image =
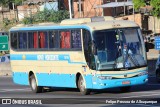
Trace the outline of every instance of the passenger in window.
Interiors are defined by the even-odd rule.
[[[70,32],[61,32],[61,48],[70,48]]]

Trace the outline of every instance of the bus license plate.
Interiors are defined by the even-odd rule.
[[[122,84],[130,84],[130,81],[123,81]]]

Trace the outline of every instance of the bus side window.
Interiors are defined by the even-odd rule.
[[[71,41],[72,45],[71,43],[72,47],[73,48],[77,48],[81,49],[81,31],[79,30],[72,30],[71,33],[72,43]]]
[[[11,46],[13,49],[17,49],[18,45],[17,47],[18,44],[17,41],[18,43],[17,33],[11,33]]]
[[[20,32],[18,33],[19,43],[19,49],[26,49],[27,47],[27,36],[26,32]]]
[[[58,31],[49,31],[49,48],[59,48],[59,38]]]
[[[33,36],[33,32],[28,32],[28,48],[32,49],[33,47],[34,49],[34,41]]]
[[[39,32],[39,48],[48,48],[48,37],[47,32]]]
[[[61,46],[59,47],[64,48],[70,48],[70,31],[63,31],[59,34],[61,35],[61,40],[60,44]]]

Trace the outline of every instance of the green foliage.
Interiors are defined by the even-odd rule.
[[[65,11],[62,10],[58,11],[53,11],[49,12],[51,13],[48,18],[48,21],[57,23],[62,21],[62,20],[70,18],[69,17],[69,15],[68,11]]]
[[[10,2],[10,0],[0,0],[0,5],[3,6],[8,6]]]
[[[14,4],[15,2],[15,5],[22,5],[22,1],[23,1],[23,2],[27,0],[11,0]]]
[[[33,15],[29,17],[24,18],[24,20],[22,22],[25,24],[39,23],[44,22],[51,22],[58,23],[65,19],[68,19],[69,18],[69,14],[68,11],[61,10],[59,11],[49,10],[45,9],[44,11],[40,11]]]
[[[7,31],[12,27],[16,25],[17,21],[15,19],[9,20],[8,18],[4,18],[2,22],[1,21],[0,26],[1,24],[0,29],[6,30],[4,31]]]
[[[25,17],[22,22],[22,23],[27,24],[32,24],[33,20],[33,19],[29,17]]]
[[[15,3],[15,5],[21,5],[22,3],[22,1],[25,2],[23,1],[27,1],[25,0],[0,0],[0,5],[4,6],[8,6],[10,2],[11,3]]]
[[[139,7],[142,7],[146,5],[145,0],[133,0],[134,6],[134,8],[137,10],[141,8]]]
[[[3,26],[5,27],[9,25],[10,23],[11,25],[11,21],[7,18],[4,18],[3,21]]]
[[[160,0],[151,0],[150,3],[153,8],[152,15],[153,13],[153,16],[160,18]]]

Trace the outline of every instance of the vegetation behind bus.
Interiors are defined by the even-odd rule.
[[[136,10],[138,10],[142,7],[146,6],[150,6],[154,9],[151,10],[151,14],[156,17],[160,18],[160,5],[159,7],[160,3],[160,0],[133,0],[134,6]]]
[[[65,19],[68,19],[69,17],[69,12],[65,10],[61,10],[57,11],[52,10],[44,9],[44,11],[40,11],[35,14],[34,15],[29,17],[25,17],[22,22],[22,23],[27,24],[39,23],[44,22],[51,22],[58,23]]]
[[[7,31],[12,27],[18,24],[22,24],[20,23],[27,24],[32,24],[46,22],[51,22],[58,23],[65,19],[68,19],[69,17],[69,12],[65,10],[56,11],[52,10],[49,10],[45,9],[44,11],[40,11],[35,14],[30,16],[31,17],[23,17],[25,18],[21,21],[17,22],[16,19],[9,20],[8,18],[4,18],[3,22],[0,22],[0,26],[1,24],[0,28],[6,31]]]

